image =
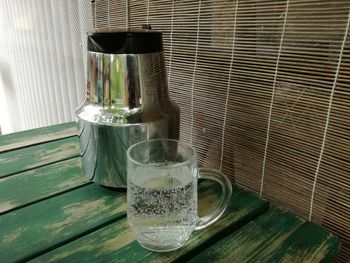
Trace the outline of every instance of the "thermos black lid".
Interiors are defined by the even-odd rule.
[[[88,33],[88,51],[103,53],[116,54],[136,54],[158,52],[163,51],[162,34],[161,32],[145,30],[138,31],[97,31]]]

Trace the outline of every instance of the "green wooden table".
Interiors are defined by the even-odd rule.
[[[186,261],[197,262],[330,262],[339,249],[340,242],[339,238],[318,226],[277,208],[270,208],[267,202],[234,185],[232,201],[223,217],[215,224],[205,230],[194,232],[183,248],[173,252],[157,253],[147,251],[138,245],[126,221],[126,192],[119,192],[99,186],[88,181],[82,174],[78,141],[74,122],[59,125],[17,133],[0,137],[0,262],[17,262],[21,261],[46,262],[58,261],[71,262],[182,262]],[[199,204],[201,214],[217,205],[220,186],[203,181],[200,185]]]

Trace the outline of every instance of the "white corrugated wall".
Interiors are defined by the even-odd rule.
[[[0,125],[3,134],[23,130],[55,124],[74,120],[74,111],[79,104],[83,102],[85,95],[85,88],[86,32],[90,27],[91,15],[91,5],[89,0],[52,0],[48,1],[36,0],[0,0]]]

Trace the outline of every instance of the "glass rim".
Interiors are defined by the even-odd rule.
[[[183,166],[188,164],[189,163],[196,161],[197,157],[197,153],[193,146],[190,144],[180,140],[175,139],[161,138],[157,138],[155,139],[150,139],[141,141],[134,144],[129,147],[127,151],[127,159],[129,160],[136,165],[141,166],[153,167],[155,168],[162,169],[173,168]],[[136,160],[132,157],[130,153],[133,149],[142,144],[147,143],[155,142],[156,141],[164,141],[175,142],[179,144],[183,144],[184,145],[190,149],[193,155],[184,161],[173,164],[170,164],[163,167],[158,167],[151,163],[142,163]]]

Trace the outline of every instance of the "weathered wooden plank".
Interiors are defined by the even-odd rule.
[[[311,262],[330,262],[331,258],[339,245],[339,240],[333,235],[312,223],[306,222],[302,219],[290,213],[281,211],[280,209],[275,208],[257,218],[242,228],[236,233],[232,234],[218,242],[190,260],[190,262],[244,262]]]
[[[111,222],[125,216],[126,210],[126,197],[125,193],[118,193],[96,185],[97,184],[91,184],[51,198],[9,213],[0,216],[0,254],[1,262],[25,261],[36,254],[40,254],[54,247],[64,243],[103,225]]]
[[[24,171],[66,159],[79,156],[80,154],[78,139],[77,137],[68,138],[27,147],[20,149],[2,153],[0,155],[0,178],[9,175]]]
[[[90,181],[83,176],[80,157],[75,158],[49,165],[0,179],[0,213],[29,204],[36,201],[55,195],[61,192],[67,191],[76,187],[87,184]]]
[[[2,152],[20,148],[31,145],[55,140],[73,136],[77,134],[77,130],[75,121],[67,123],[40,128],[19,132],[14,133],[2,136],[0,136],[0,153]]]
[[[126,219],[122,219],[106,227],[41,256],[33,260],[35,262],[127,262],[137,262],[141,261],[150,262],[169,262],[177,260],[182,261],[192,256],[192,254],[203,249],[243,225],[248,221],[254,218],[268,209],[268,203],[234,186],[232,201],[223,217],[215,224],[203,230],[194,232],[182,249],[167,253],[154,253],[143,248],[137,243],[131,230],[128,226]],[[200,200],[201,214],[206,212],[203,210],[209,210],[217,206],[218,196],[220,190],[211,183],[206,182],[205,184],[200,184],[200,192],[199,196]]]
[[[331,262],[335,256],[340,250],[341,243],[340,238],[331,233],[323,228],[315,224],[307,222],[300,227],[290,236],[286,239],[280,247],[275,251],[273,256],[269,262],[286,262],[303,262],[307,263],[322,262]]]

